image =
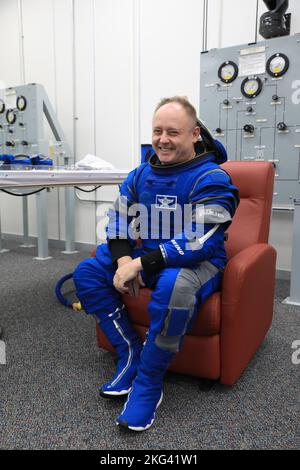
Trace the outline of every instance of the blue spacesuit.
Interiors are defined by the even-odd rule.
[[[95,258],[83,261],[73,274],[78,296],[87,313],[94,314],[102,329],[116,349],[119,357],[116,375],[100,389],[101,396],[130,395],[116,424],[136,430],[146,430],[153,422],[156,409],[162,398],[162,382],[164,373],[176,352],[180,350],[184,334],[190,329],[200,304],[214,292],[220,289],[222,272],[226,263],[226,255],[224,245],[225,232],[230,224],[239,201],[237,188],[233,185],[229,175],[219,165],[227,159],[225,148],[218,152],[206,151],[200,141],[195,144],[196,157],[182,163],[162,165],[155,153],[149,160],[130,173],[120,188],[119,197],[110,211],[107,229],[107,243],[97,247]],[[116,260],[125,255],[140,257],[143,268],[141,274],[145,285],[154,290],[148,308],[151,320],[146,342],[144,346],[129,323],[119,292],[113,287],[113,280],[116,269]],[[136,247],[136,233],[141,240],[141,246]]]

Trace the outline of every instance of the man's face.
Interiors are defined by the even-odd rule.
[[[155,152],[162,164],[167,164],[183,162],[191,159],[195,156],[194,144],[198,139],[200,132],[200,128],[195,126],[191,118],[181,104],[177,103],[168,103],[159,108],[154,115],[153,120],[152,145]]]

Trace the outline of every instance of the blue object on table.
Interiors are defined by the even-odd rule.
[[[5,165],[11,164],[12,160],[14,159],[14,155],[12,154],[0,154],[0,161],[3,161]]]
[[[35,155],[31,157],[31,164],[35,166],[53,166],[53,160],[47,157],[46,157],[39,155]]]
[[[31,161],[30,156],[23,154],[19,154],[21,155],[14,155],[14,157],[11,161],[10,164],[13,165],[31,165]]]

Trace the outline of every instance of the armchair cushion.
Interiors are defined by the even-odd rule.
[[[273,192],[274,172],[274,166],[269,162],[248,162],[232,161],[226,163],[222,166],[230,175],[235,185],[239,188],[240,198],[240,203],[234,216],[233,221],[227,232],[229,236],[226,245],[227,257],[230,258],[245,248],[256,243],[267,243],[268,241]]]

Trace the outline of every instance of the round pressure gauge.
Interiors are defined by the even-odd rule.
[[[273,77],[279,77],[285,74],[289,67],[289,61],[288,57],[284,54],[280,53],[276,53],[269,58],[266,65],[266,69],[269,74]]]
[[[238,74],[238,68],[236,64],[234,62],[230,61],[225,61],[227,62],[222,63],[219,68],[218,71],[218,75],[222,82],[227,83],[229,83],[235,80]]]
[[[26,98],[23,96],[18,96],[16,103],[18,109],[21,111],[25,110],[27,103]]]
[[[0,99],[0,114],[4,113],[5,109],[5,105],[4,101]]]
[[[248,77],[244,79],[241,85],[241,91],[244,96],[248,98],[254,98],[259,95],[262,89],[262,82],[260,78],[255,76],[253,77]]]
[[[10,109],[8,109],[6,113],[6,119],[9,124],[13,124],[16,120],[16,115],[14,111]]]

